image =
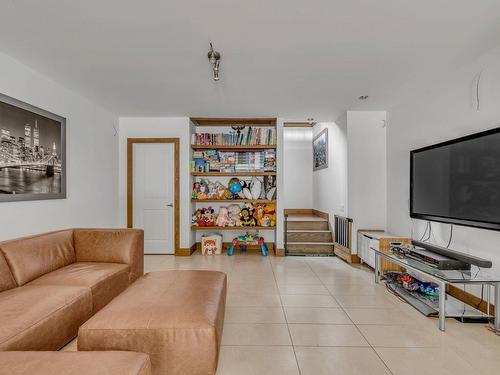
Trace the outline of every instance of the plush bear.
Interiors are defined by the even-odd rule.
[[[274,203],[269,203],[264,206],[264,216],[269,216],[270,221],[270,225],[268,226],[275,226],[276,224],[276,207]]]
[[[240,217],[241,208],[236,204],[233,204],[228,207],[228,214],[231,221],[229,222],[229,226],[241,226]]]
[[[254,217],[253,216],[253,209],[247,206],[246,206],[241,209],[240,216],[241,225],[244,226],[256,226],[256,221]]]
[[[226,189],[223,184],[218,181],[215,183],[216,187],[216,191],[215,198],[218,199],[225,199],[225,193]]]

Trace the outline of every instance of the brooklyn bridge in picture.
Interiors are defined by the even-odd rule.
[[[61,124],[54,120],[35,115],[5,103],[0,103],[0,194],[52,194],[61,192],[62,170],[61,143]]]

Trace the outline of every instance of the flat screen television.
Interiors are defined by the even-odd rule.
[[[411,151],[410,158],[410,216],[414,218],[496,230],[500,230],[500,127],[483,132]]]

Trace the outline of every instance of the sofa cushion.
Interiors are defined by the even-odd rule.
[[[28,285],[4,291],[0,295],[0,350],[56,350],[60,348],[76,336],[78,329],[92,315],[92,296],[89,288],[72,286],[38,285]]]
[[[2,253],[0,251],[0,292],[10,289],[14,288],[17,286],[9,267]]]
[[[28,374],[49,375],[59,374],[84,375],[151,375],[151,370],[149,355],[142,353],[119,351],[97,352],[43,352],[23,351],[19,352],[11,351],[6,352],[0,352],[0,375],[24,375]]]
[[[76,261],[75,253],[73,243],[73,230],[65,230],[63,231],[54,232],[28,237],[22,238],[0,243],[0,249],[2,250],[18,286],[21,286],[40,276],[72,263]]]
[[[88,287],[92,290],[93,312],[95,313],[103,307],[129,286],[129,273],[130,267],[126,264],[81,262],[83,263],[74,263],[44,275],[32,281],[29,285],[60,285]]]

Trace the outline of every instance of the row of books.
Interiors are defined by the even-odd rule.
[[[195,151],[193,154],[193,159],[191,163],[191,172],[222,172],[226,173],[243,172],[276,172],[276,152],[272,150],[253,152],[228,152],[211,150],[205,151]]]
[[[228,133],[200,133],[192,134],[192,138],[191,141],[192,145],[204,146],[208,146],[212,145],[216,146],[257,145],[275,145],[275,128],[253,128],[249,127],[239,132],[231,131]]]

